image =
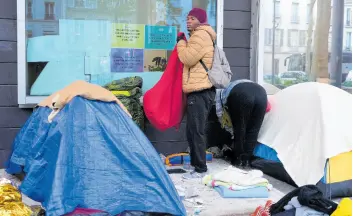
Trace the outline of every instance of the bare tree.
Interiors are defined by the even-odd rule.
[[[309,24],[307,32],[307,39],[306,52],[305,71],[307,75],[309,75],[311,71],[311,59],[312,37],[314,22],[313,10],[315,5],[316,0],[311,0],[310,5],[310,17]]]
[[[329,83],[328,62],[328,41],[330,25],[331,15],[331,0],[318,0],[317,3],[317,11],[316,24],[314,36],[314,41],[313,58],[310,77],[311,80],[314,81]]]

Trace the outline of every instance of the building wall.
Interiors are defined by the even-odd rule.
[[[19,109],[17,103],[17,60],[16,5],[16,0],[0,0],[0,93],[0,169],[10,153],[13,140],[18,132],[25,122],[31,113],[31,110]],[[250,47],[251,7],[251,1],[247,0],[224,0],[224,49],[226,53],[234,75],[233,79],[244,78],[249,78]],[[179,145],[183,148],[187,145],[185,135],[185,123],[183,123],[179,132],[172,130],[162,133],[156,131],[149,126],[146,131],[147,135],[157,147],[165,144],[164,147]]]
[[[17,47],[16,43],[17,39],[16,26],[16,0],[0,0],[0,78],[0,168],[2,167],[10,152],[12,143],[19,129],[24,123],[30,114],[30,110],[19,109],[17,103]]]

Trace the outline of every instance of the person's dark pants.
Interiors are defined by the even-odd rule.
[[[241,83],[236,85],[231,91],[228,97],[226,105],[232,122],[234,133],[234,137],[233,160],[239,159],[242,160],[249,160],[257,143],[257,138],[266,112],[267,104],[267,95],[265,89],[257,83],[252,83]]]
[[[195,167],[195,171],[200,173],[207,172],[206,157],[206,138],[205,133],[207,121],[215,98],[215,88],[205,90],[188,94],[187,99],[187,125],[186,123],[187,139],[189,144],[190,150],[191,165]]]

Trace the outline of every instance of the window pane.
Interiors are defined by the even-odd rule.
[[[280,1],[276,1],[275,4],[275,14],[276,18],[279,18],[281,16],[280,5]]]
[[[292,10],[291,14],[292,12],[291,17],[291,22],[294,23],[298,23],[299,21],[299,3],[292,3],[292,7],[291,10]]]
[[[32,11],[32,18],[26,18],[27,46],[27,59],[28,95],[49,95],[76,80],[85,80],[98,85],[104,85],[113,80],[131,76],[140,76],[144,79],[143,90],[145,91],[152,87],[160,78],[166,66],[169,57],[176,43],[177,32],[181,31],[187,34],[186,19],[188,12],[194,7],[199,7],[206,10],[209,24],[216,30],[216,13],[217,7],[216,0],[86,0],[25,0],[27,5],[27,15]]]

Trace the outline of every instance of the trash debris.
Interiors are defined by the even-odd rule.
[[[189,187],[188,189],[187,187],[186,194],[186,198],[192,198],[197,197],[199,196],[197,191],[196,191],[194,187]]]
[[[178,193],[181,200],[184,200],[185,196],[185,193],[186,189],[178,185],[175,186],[175,187]]]
[[[43,206],[37,205],[35,206],[30,206],[30,207],[32,211],[32,212],[31,216],[45,216],[45,210],[41,207]]]
[[[32,212],[30,208],[22,202],[22,198],[21,194],[18,190],[12,183],[11,181],[5,178],[1,178],[3,179],[0,179],[0,215],[5,216],[21,215],[22,216],[31,216]]]
[[[201,209],[197,208],[194,210],[194,215],[199,215],[201,213]]]

